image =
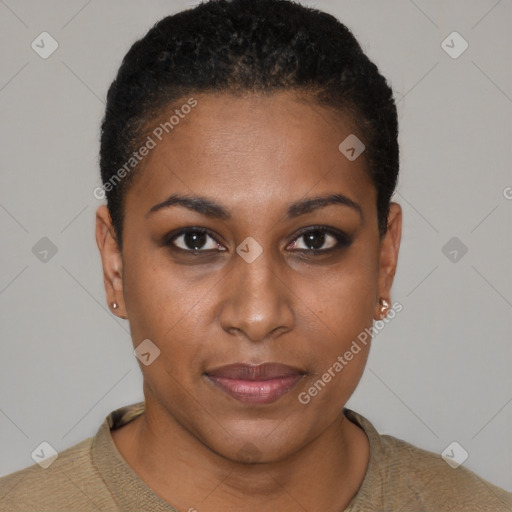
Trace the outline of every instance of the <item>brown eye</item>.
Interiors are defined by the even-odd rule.
[[[351,242],[350,238],[345,233],[332,230],[325,227],[315,227],[302,232],[293,243],[293,249],[308,252],[327,252],[330,250],[349,246]]]
[[[193,229],[189,229],[183,230],[172,236],[166,244],[174,246],[179,249],[192,252],[197,251],[225,250],[213,237],[207,230],[195,228]]]

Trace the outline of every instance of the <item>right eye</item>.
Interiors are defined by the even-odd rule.
[[[206,228],[186,228],[188,229],[183,229],[173,235],[166,243],[168,245],[172,248],[176,248],[183,251],[190,252],[223,251],[227,250],[222,245],[218,243],[211,233]],[[209,243],[208,239],[212,240]]]

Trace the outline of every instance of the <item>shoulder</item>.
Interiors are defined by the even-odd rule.
[[[386,480],[389,484],[399,483],[403,493],[411,503],[418,503],[427,508],[421,510],[452,511],[459,510],[479,512],[492,510],[496,512],[502,511],[507,512],[512,510],[512,494],[492,484],[461,465],[453,468],[438,454],[421,449],[395,437],[384,435],[381,436],[384,461],[387,461],[385,470]]]
[[[36,464],[0,478],[0,499],[2,511],[10,512],[51,511],[77,510],[110,510],[111,497],[99,473],[94,466],[91,459],[91,448],[95,437],[91,437],[59,453],[57,458],[46,469]]]
[[[379,434],[375,428],[367,419],[351,410],[346,410],[347,417],[362,428],[369,438],[371,455],[367,473],[349,512],[384,510],[415,512],[454,512],[458,511],[471,512],[509,512],[512,508],[512,494],[492,484],[461,465],[453,469],[439,454],[424,450],[394,436]]]

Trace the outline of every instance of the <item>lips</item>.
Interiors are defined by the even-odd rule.
[[[259,380],[267,380],[303,374],[306,373],[298,368],[279,363],[263,363],[258,365],[238,363],[223,366],[206,372],[208,376],[233,379],[254,381]]]
[[[298,368],[279,363],[265,363],[257,365],[236,363],[206,371],[206,377],[219,389],[239,401],[248,404],[266,404],[274,402],[293,388],[304,376],[306,372]]]

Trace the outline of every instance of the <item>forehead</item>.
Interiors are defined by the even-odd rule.
[[[149,120],[147,132],[155,144],[137,171],[139,175],[126,196],[126,208],[148,209],[174,192],[203,195],[217,198],[230,207],[243,206],[245,210],[258,209],[263,205],[271,209],[311,194],[340,191],[360,203],[375,201],[375,191],[368,173],[364,153],[352,162],[340,151],[339,146],[348,136],[364,138],[348,117],[289,92],[280,92],[269,95],[251,94],[236,96],[229,94],[199,94],[175,102],[155,119]],[[180,108],[195,103],[194,108]]]

